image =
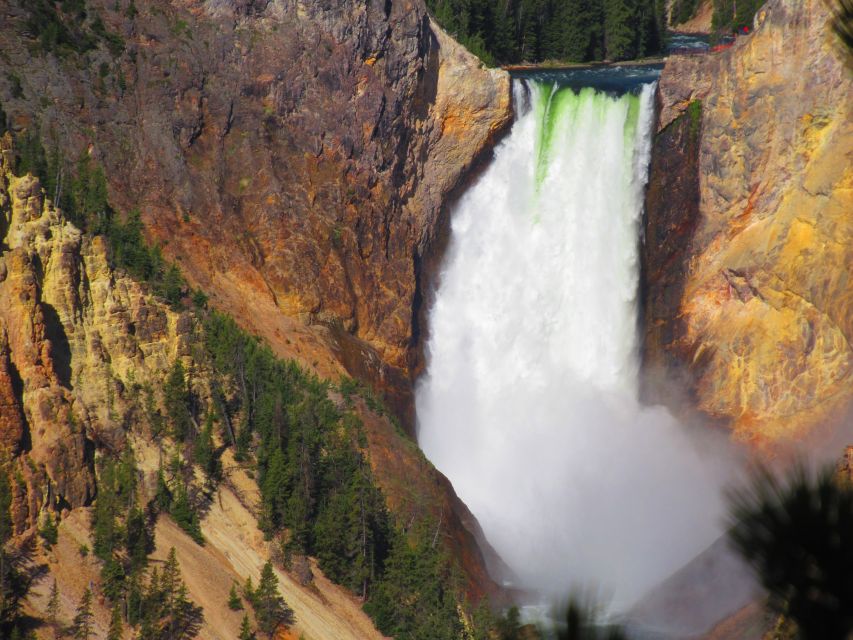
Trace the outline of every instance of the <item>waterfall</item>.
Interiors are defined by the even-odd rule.
[[[637,324],[638,236],[651,142],[654,84],[647,84],[621,95],[533,80],[514,80],[516,120],[508,137],[496,149],[493,162],[452,211],[451,235],[429,316],[426,372],[416,388],[419,443],[427,456],[449,479],[480,522],[487,537],[524,586],[555,597],[575,585],[601,587],[613,595],[613,606],[625,606],[719,536],[721,471],[700,450],[702,446],[662,408],[643,408],[637,400],[639,367]]]

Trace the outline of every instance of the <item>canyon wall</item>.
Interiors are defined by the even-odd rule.
[[[434,253],[447,222],[446,204],[511,120],[509,75],[486,67],[432,23],[420,0],[385,2],[259,0],[88,1],[73,43],[56,44],[33,17],[40,3],[13,0],[0,3],[4,37],[0,42],[0,101],[14,135],[38,131],[47,153],[63,156],[65,177],[84,153],[105,168],[111,204],[120,212],[140,210],[147,238],[178,264],[191,285],[209,294],[211,305],[232,315],[244,328],[266,340],[278,356],[295,359],[322,376],[335,379],[347,371],[384,391],[395,412],[411,425],[410,368],[418,339],[421,263]],[[128,373],[147,367],[161,375],[180,352],[187,321],[106,268],[106,247],[61,223],[32,178],[11,178],[8,201],[42,209],[33,238],[19,240],[4,262],[3,329],[0,333],[0,429],[7,445],[27,483],[16,511],[19,529],[33,525],[40,509],[85,506],[94,496],[93,456],[102,439],[111,451],[121,446],[122,430],[103,427],[139,417],[118,408]],[[496,587],[486,573],[483,553],[491,555],[476,522],[449,484],[385,418],[366,418],[375,474],[396,514],[429,513],[442,523],[450,548],[463,564],[472,597]],[[52,257],[33,258],[51,246]]]
[[[142,503],[153,498],[159,470],[170,447],[161,434],[154,436],[155,414],[160,410],[163,382],[177,359],[192,373],[193,394],[206,406],[213,406],[213,388],[220,388],[202,353],[200,319],[194,310],[175,311],[143,285],[111,266],[104,238],[80,233],[46,197],[37,177],[14,175],[10,135],[0,136],[0,449],[0,463],[14,480],[11,510],[15,533],[27,539],[49,516],[61,519],[59,548],[45,558],[64,593],[83,593],[82,574],[95,581],[99,564],[77,554],[82,544],[91,547],[88,507],[96,497],[95,460],[115,458],[130,442],[141,472]],[[364,452],[395,521],[405,525],[427,519],[437,524],[436,537],[459,562],[468,596],[475,601],[485,593],[499,594],[486,566],[499,566],[477,523],[446,481],[387,416],[357,399],[355,409],[365,428]],[[226,450],[222,457],[225,480],[201,524],[210,549],[204,553],[171,523],[158,524],[159,554],[173,544],[190,556],[202,554],[202,570],[190,595],[210,612],[221,609],[232,581],[255,577],[274,547],[258,529],[261,500],[253,474]],[[380,637],[352,594],[326,580],[314,563],[315,582],[307,586],[282,571],[285,598],[297,609],[297,631],[305,630],[319,637]],[[203,628],[202,637],[237,637],[240,615],[225,615],[225,628]],[[43,593],[30,600],[36,614],[44,616]],[[107,620],[109,611],[100,607],[97,614]]]
[[[112,202],[124,211],[140,208],[150,240],[162,243],[167,257],[177,260],[190,281],[212,295],[214,303],[269,340],[280,354],[300,358],[327,375],[341,371],[341,363],[398,394],[391,397],[406,418],[408,370],[418,288],[417,264],[430,249],[441,224],[443,202],[512,118],[508,74],[487,69],[431,22],[421,1],[312,3],[294,0],[136,1],[134,13],[112,0],[89,1],[89,20],[100,16],[105,32],[124,41],[124,51],[116,57],[105,45],[74,56],[45,51],[29,23],[26,2],[13,2],[4,8],[4,39],[0,46],[5,68],[14,71],[20,86],[13,87],[7,73],[0,76],[0,99],[15,128],[39,126],[46,147],[57,146],[70,161],[85,147],[106,168]]]
[[[772,0],[757,13],[754,34],[739,38],[729,50],[698,56],[672,56],[658,84],[660,113],[648,193],[643,254],[643,277],[647,398],[673,400],[671,389],[680,388],[699,411],[733,430],[736,437],[759,445],[802,436],[841,418],[853,397],[853,167],[853,85],[849,60],[828,27],[829,12],[820,0]]]

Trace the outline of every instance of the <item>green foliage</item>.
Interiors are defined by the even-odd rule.
[[[675,0],[672,5],[671,11],[672,21],[674,25],[680,24],[686,22],[694,17],[695,12],[698,5],[698,0]]]
[[[241,623],[239,637],[238,635],[239,640],[256,640],[256,636],[251,627],[249,619],[248,614],[244,614]]]
[[[237,592],[235,584],[232,584],[229,594],[229,597],[227,603],[229,610],[235,611],[242,610],[243,608],[242,600]]]
[[[23,132],[15,141],[15,149],[17,153],[15,172],[19,175],[23,175],[28,173],[41,178],[47,174],[47,161],[45,151],[41,141],[40,134],[37,128],[31,128]]]
[[[91,19],[84,0],[30,0],[26,3],[29,14],[27,22],[27,30],[37,40],[42,51],[62,57],[77,54],[83,54],[98,48],[102,43],[113,57],[118,57],[123,53],[125,45],[122,37],[107,30],[100,15],[96,15]]]
[[[169,512],[176,524],[188,534],[198,545],[203,545],[205,541],[200,526],[198,515],[190,502],[188,493],[184,484],[179,482],[176,487],[173,493],[173,498]]]
[[[122,598],[125,588],[125,571],[121,562],[115,555],[111,555],[102,565],[101,570],[102,590],[109,600],[113,602],[117,602]]]
[[[102,167],[93,162],[89,154],[84,152],[78,160],[76,168],[76,174],[70,185],[70,198],[71,209],[65,213],[75,225],[94,234],[108,233],[113,213],[109,205],[108,200],[106,177]]]
[[[151,571],[147,587],[143,590],[137,588],[133,600],[133,606],[128,608],[135,612],[132,618],[134,624],[138,624],[140,628],[137,637],[141,640],[185,640],[196,636],[203,620],[203,611],[189,599],[186,586],[183,581],[175,550],[171,548],[161,574],[155,569]]]
[[[800,636],[806,640],[822,638],[846,638],[853,630],[853,540],[847,532],[853,531],[853,487],[834,478],[834,469],[830,466],[813,477],[801,467],[795,469],[787,479],[781,480],[766,470],[758,470],[748,487],[729,494],[730,541],[753,569],[770,596],[770,606],[796,623]]]
[[[434,544],[434,540],[425,529],[411,543],[403,533],[398,533],[394,540],[384,566],[384,573],[365,606],[365,610],[372,618],[378,629],[387,635],[410,638],[414,640],[451,640],[461,637],[463,629],[457,610],[457,580],[450,562],[443,552]]]
[[[254,605],[256,592],[250,575],[246,580],[246,581],[243,587],[243,596],[249,603]]]
[[[221,467],[221,463],[217,454],[213,438],[213,414],[209,411],[206,416],[202,430],[194,442],[193,450],[194,460],[202,469],[208,481],[209,485],[214,485],[220,479],[222,471]]]
[[[128,447],[120,459],[106,459],[101,467],[98,479],[99,493],[92,512],[93,554],[106,563],[112,556],[113,550],[123,547],[126,540],[126,534],[124,528],[124,518],[135,507],[136,471],[135,460],[131,449]]]
[[[712,25],[712,31],[726,33],[746,27],[752,28],[755,14],[758,9],[763,4],[763,0],[714,0],[713,4]]]
[[[340,446],[333,451],[336,457],[328,462],[330,467],[338,477],[334,479],[329,495],[318,511],[314,533],[315,551],[320,567],[327,576],[364,597],[368,596],[368,588],[375,578],[382,560],[387,554],[391,528],[384,506],[384,498],[372,481],[370,469],[363,457],[352,447]]]
[[[4,468],[0,467],[0,548],[10,539],[14,532],[14,528],[11,513],[12,495],[8,477]]]
[[[69,55],[74,53],[81,54],[93,49],[97,46],[96,40],[82,27],[87,16],[84,2],[65,1],[58,4],[49,0],[32,0],[27,7],[30,14],[27,23],[27,29],[38,41],[43,51],[53,53],[59,56]]]
[[[398,633],[403,637],[456,638],[460,627],[454,571],[446,557],[434,547],[433,535],[423,534],[428,540],[411,549],[406,535],[395,530],[361,448],[364,442],[361,422],[353,412],[339,409],[328,399],[329,386],[301,370],[295,363],[278,360],[263,343],[239,329],[232,319],[211,311],[204,321],[204,341],[212,369],[224,377],[221,387],[235,389],[235,398],[222,404],[242,419],[241,436],[247,443],[255,440],[262,504],[260,524],[269,537],[286,528],[287,550],[316,556],[325,575],[369,599],[366,609],[386,633]],[[345,378],[341,382],[341,393],[347,398],[360,391],[358,384]],[[244,592],[248,602],[257,599],[250,583]],[[400,602],[411,602],[411,606],[400,608]]]
[[[186,378],[186,373],[179,358],[173,365],[163,387],[164,408],[171,425],[172,436],[179,442],[185,441],[190,434],[192,426],[192,417],[190,411],[191,393]]]
[[[270,562],[266,562],[262,570],[260,581],[251,602],[255,611],[255,615],[259,629],[271,639],[280,626],[289,627],[293,621],[293,612],[287,605],[278,590],[278,579]]]
[[[87,640],[93,636],[94,617],[92,609],[92,602],[93,598],[91,589],[87,587],[84,592],[76,611],[72,627],[73,638],[76,640]]]
[[[701,100],[692,100],[687,107],[687,115],[690,120],[690,133],[691,139],[696,139],[700,131],[702,118],[702,104]]]
[[[652,0],[429,0],[428,5],[439,23],[474,53],[488,64],[526,61],[559,60],[579,62],[608,58],[616,60],[658,53],[662,49],[665,26],[663,2]]]
[[[9,548],[9,545],[0,544],[0,637],[10,636],[19,626],[22,620],[21,611],[21,603],[27,595],[31,582],[31,578],[27,567],[29,556],[27,548]],[[4,469],[0,473],[0,491],[2,491],[3,483],[8,490],[8,481]],[[12,531],[10,522],[7,536],[11,535]],[[0,500],[4,500],[0,492]]]
[[[56,579],[54,577],[52,584],[46,609],[46,618],[49,625],[53,626],[57,625],[59,621],[60,603],[60,599],[58,587]]]
[[[130,510],[126,518],[124,547],[127,554],[130,572],[134,573],[144,568],[147,564],[149,555],[154,549],[154,535],[150,523],[141,509],[134,505]]]
[[[56,522],[49,512],[44,519],[39,529],[39,534],[46,548],[49,549],[58,542],[58,527]]]
[[[151,247],[145,242],[139,210],[130,211],[123,222],[112,208],[109,202],[106,174],[101,166],[85,151],[69,171],[55,144],[49,157],[45,152],[38,129],[32,127],[16,138],[15,147],[17,154],[16,171],[19,175],[30,173],[39,177],[47,194],[62,210],[67,219],[83,231],[96,235],[104,235],[109,241],[112,265],[126,270],[133,278],[149,284],[156,294],[166,299],[173,309],[181,309],[186,283],[177,267],[166,263],[158,246]]]
[[[123,620],[120,605],[117,601],[112,609],[109,628],[108,629],[107,640],[122,640],[123,634]]]

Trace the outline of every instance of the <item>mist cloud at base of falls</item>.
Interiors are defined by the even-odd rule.
[[[625,606],[712,542],[720,533],[722,502],[719,489],[730,472],[712,434],[694,434],[677,423],[664,408],[642,408],[637,399],[639,365],[637,328],[638,232],[651,141],[653,85],[646,85],[639,95],[611,96],[588,89],[579,92],[518,80],[514,87],[519,115],[508,137],[497,147],[492,164],[459,202],[452,215],[451,237],[430,315],[426,373],[416,389],[419,443],[428,457],[446,475],[479,520],[490,542],[519,578],[520,584],[557,598],[576,585],[596,585],[613,594],[615,606]]]

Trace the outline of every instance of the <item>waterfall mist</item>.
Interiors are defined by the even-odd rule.
[[[650,151],[654,85],[618,96],[531,80],[515,80],[516,122],[486,171],[461,199],[452,214],[451,236],[429,317],[427,369],[416,390],[419,442],[426,455],[449,479],[480,522],[488,538],[524,587],[541,591],[545,597],[560,597],[574,585],[595,585],[612,594],[614,608],[622,608],[710,544],[720,533],[722,502],[720,490],[728,475],[714,434],[688,432],[662,408],[642,407],[637,400],[639,367],[637,324],[638,234]]]

